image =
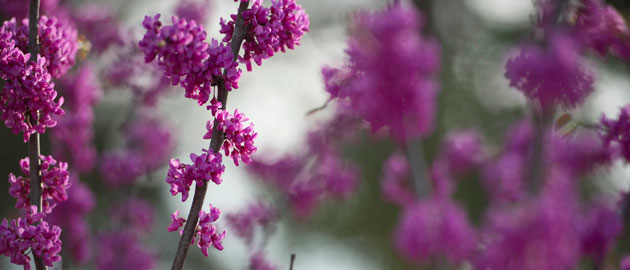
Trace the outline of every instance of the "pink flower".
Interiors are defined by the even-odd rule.
[[[308,16],[299,4],[294,0],[271,0],[271,8],[263,7],[261,0],[255,0],[250,8],[245,11],[242,15],[245,20],[245,25],[249,27],[242,46],[243,50],[243,56],[239,56],[239,62],[245,63],[248,71],[252,70],[252,60],[260,66],[264,60],[269,58],[279,51],[285,52],[287,48],[294,49],[295,45],[299,45],[301,38],[309,29],[309,23]],[[236,18],[236,14],[232,14],[230,22],[221,18],[221,28],[220,33],[225,35],[223,42],[230,42],[233,34]]]
[[[342,103],[342,108],[368,121],[373,132],[388,126],[391,135],[397,142],[402,143],[411,138],[428,134],[432,131],[435,111],[435,100],[438,88],[435,78],[440,66],[438,43],[420,36],[422,26],[420,14],[413,8],[402,5],[393,5],[384,11],[376,13],[360,13],[355,16],[350,40],[347,51],[349,61],[344,69],[324,68],[322,72],[325,80],[326,90],[331,94],[331,98],[338,98],[348,102]]]
[[[67,190],[70,186],[69,179],[69,174],[67,170],[68,166],[66,162],[58,162],[51,156],[46,156],[40,155],[41,160],[40,171],[42,187],[42,212],[49,214],[58,203],[68,200]],[[29,198],[30,188],[30,179],[27,177],[16,177],[10,173],[9,178],[10,187],[9,194],[17,200],[15,207],[27,210],[31,207]],[[29,158],[27,157],[20,161],[20,166],[23,173],[28,175],[29,171]]]
[[[507,61],[505,77],[510,81],[510,86],[514,87],[521,92],[528,98],[546,110],[550,109],[556,105],[561,105],[567,108],[573,108],[584,102],[585,98],[593,91],[593,84],[595,79],[592,72],[585,66],[579,55],[580,47],[573,38],[565,34],[556,34],[549,39],[547,48],[530,45],[524,45],[520,47],[518,55],[512,57]]]
[[[170,225],[168,226],[167,231],[171,232],[179,230],[180,227],[184,226],[186,219],[179,217],[179,210],[176,210],[171,216],[172,221]],[[180,230],[180,234],[182,233]]]

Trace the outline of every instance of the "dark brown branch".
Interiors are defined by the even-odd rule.
[[[37,206],[38,211],[42,211],[41,198],[40,160],[39,158],[40,152],[40,146],[39,133],[37,132],[31,135],[28,143],[29,147],[30,177],[30,204]],[[29,41],[28,48],[30,55],[30,61],[37,61],[37,55],[39,51],[38,30],[40,0],[31,0],[29,10]],[[36,269],[38,270],[42,270],[47,268],[40,257],[38,257],[34,252],[32,253]],[[33,119],[30,115],[28,118],[29,123],[28,124],[32,126],[38,123],[39,112],[35,112],[37,116]]]
[[[183,269],[188,250],[194,236],[199,217],[199,213],[203,205],[208,183],[201,186],[196,186],[193,200],[184,229],[182,236],[180,239],[178,247],[172,266],[171,270],[179,270]],[[230,46],[233,56],[234,61],[237,61],[237,57],[242,43],[246,33],[245,23],[244,19],[241,15],[248,7],[249,1],[245,1],[240,3],[238,10],[237,18]],[[214,126],[210,143],[210,147],[214,152],[218,152],[224,140],[224,134],[217,129],[218,125],[215,120]],[[228,96],[228,92],[223,81],[218,84],[218,99],[222,105],[221,109],[225,109]],[[223,74],[225,78],[226,73]]]
[[[296,255],[295,254],[291,254],[290,263],[290,265],[289,270],[294,270],[294,265],[296,257]]]

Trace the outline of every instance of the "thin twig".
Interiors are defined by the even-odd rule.
[[[293,270],[294,269],[294,265],[296,257],[296,255],[295,254],[291,254],[290,263],[290,265],[289,270]]]
[[[190,246],[195,233],[195,229],[199,218],[199,213],[203,205],[208,184],[206,182],[201,186],[196,186],[192,204],[187,219],[182,236],[180,239],[171,270],[179,270],[183,269],[189,246]],[[241,44],[246,34],[245,23],[244,19],[241,14],[248,8],[249,1],[245,1],[240,3],[238,10],[234,31],[230,45],[234,61],[237,61],[237,57],[240,50]],[[224,140],[224,134],[217,129],[218,125],[215,118],[215,122],[210,143],[210,147],[214,152],[218,152]],[[222,109],[225,110],[228,96],[228,92],[223,81],[218,84],[218,99],[222,105]],[[224,77],[226,76],[226,72],[224,72]]]
[[[38,211],[42,211],[41,198],[40,160],[40,137],[38,132],[36,132],[30,136],[28,144],[29,152],[30,182],[30,204],[37,206]],[[28,47],[30,55],[30,61],[37,61],[37,55],[39,51],[38,30],[40,0],[31,0],[29,10],[29,42]],[[36,269],[39,270],[43,270],[47,268],[41,258],[34,253],[32,253]],[[28,117],[29,125],[33,126],[37,124],[39,120],[39,112],[35,112],[37,116],[33,119],[30,113]]]
[[[310,116],[310,115],[322,110],[326,108],[329,103],[331,99],[328,99],[324,104],[320,106],[310,110],[304,115],[306,116]]]

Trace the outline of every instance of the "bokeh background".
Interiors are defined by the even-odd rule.
[[[425,13],[425,33],[439,40],[442,50],[441,87],[435,133],[424,142],[426,158],[431,161],[447,130],[473,128],[481,131],[489,145],[498,146],[510,124],[525,114],[525,99],[516,91],[510,89],[504,75],[505,60],[513,45],[529,38],[534,7],[530,0],[416,0],[414,4]],[[256,141],[259,151],[253,158],[272,159],[301,148],[305,143],[305,134],[331,115],[330,108],[306,117],[306,112],[323,104],[327,99],[320,71],[323,65],[339,66],[344,62],[348,22],[356,10],[376,10],[388,4],[383,0],[300,0],[301,4],[310,16],[310,30],[297,49],[273,57],[251,72],[243,74],[238,91],[231,92],[228,105],[247,114],[256,126],[259,136]],[[344,147],[344,156],[359,164],[362,175],[358,192],[345,201],[327,200],[308,220],[296,220],[289,211],[283,211],[275,232],[266,242],[267,258],[282,269],[288,269],[290,254],[297,254],[295,269],[405,269],[409,267],[394,251],[391,243],[392,231],[398,219],[399,208],[385,202],[380,193],[379,182],[383,162],[394,149],[394,145],[386,140],[376,140],[361,133],[356,141]],[[157,209],[156,221],[153,230],[143,243],[159,254],[159,270],[169,267],[179,239],[178,233],[166,233],[172,211],[180,209],[185,215],[192,199],[182,204],[179,197],[171,196],[165,181],[167,163],[164,168],[146,176],[129,191],[112,191],[103,187],[97,173],[81,177],[82,181],[88,183],[97,197],[97,209],[87,217],[93,231],[100,231],[107,223],[107,208],[119,197],[115,192],[130,192],[152,201]],[[174,158],[187,159],[189,154],[207,146],[207,141],[201,140],[209,116],[207,110],[184,98],[181,90],[174,90],[159,102],[159,114],[167,119],[177,140]],[[630,70],[624,64],[611,59],[605,63],[594,58],[589,61],[597,75],[596,92],[574,116],[594,121],[604,112],[612,116],[630,97]],[[260,198],[273,201],[277,194],[263,185],[243,168],[227,162],[223,185],[210,187],[205,198],[226,213],[233,212]],[[130,94],[123,91],[107,91],[95,110],[96,146],[101,152],[111,146],[111,140],[130,108]],[[186,269],[246,269],[249,262],[248,250],[243,241],[231,235],[225,221],[220,220],[219,227],[228,230],[223,252],[212,251],[206,259],[197,248],[190,248]],[[163,18],[170,18],[175,1],[118,1],[102,1],[115,9],[121,21],[141,39],[141,22],[144,16],[161,13]],[[19,171],[18,160],[27,155],[27,144],[3,126],[0,131],[0,177]],[[485,203],[483,192],[476,175],[471,175],[469,181],[460,181],[455,197],[467,207],[473,223],[478,221]],[[630,172],[617,163],[613,169],[596,174],[602,179],[597,187],[610,192],[628,189]],[[216,0],[212,2],[211,14],[204,25],[209,37],[219,37],[219,18],[236,12],[237,3]],[[0,189],[6,194],[0,197],[0,217],[15,217],[14,199],[5,192],[8,188],[8,181],[0,181]],[[626,16],[630,10],[630,3],[622,0],[610,1]],[[0,269],[14,269],[6,257],[0,257]],[[42,153],[49,153],[50,145],[44,134]],[[74,6],[86,1],[67,1]]]

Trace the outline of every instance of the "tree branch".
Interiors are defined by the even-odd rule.
[[[38,211],[42,211],[41,198],[40,160],[40,137],[38,132],[36,132],[30,136],[28,144],[29,150],[30,183],[30,204],[37,206]],[[31,0],[29,10],[29,35],[28,48],[30,55],[30,61],[37,61],[37,57],[39,50],[38,32],[39,12],[40,0]],[[32,253],[36,269],[39,270],[43,270],[47,268],[42,259],[33,252]],[[30,126],[38,124],[39,112],[35,112],[37,116],[33,119],[32,114],[27,117]]]
[[[171,270],[179,270],[183,269],[189,246],[191,245],[195,232],[199,217],[199,213],[203,205],[207,189],[208,183],[205,183],[201,186],[196,186],[192,204],[187,219],[182,236],[180,239],[178,247],[172,266]],[[244,19],[241,14],[248,8],[249,1],[240,2],[238,10],[237,17],[230,46],[233,56],[233,61],[237,61],[237,57],[242,43],[247,31]],[[214,152],[218,152],[224,140],[224,134],[218,130],[218,124],[215,118],[215,122],[210,143],[210,147]],[[221,109],[225,110],[228,96],[228,92],[223,81],[218,84],[218,99],[221,103]],[[226,72],[224,72],[224,77],[226,76]]]

